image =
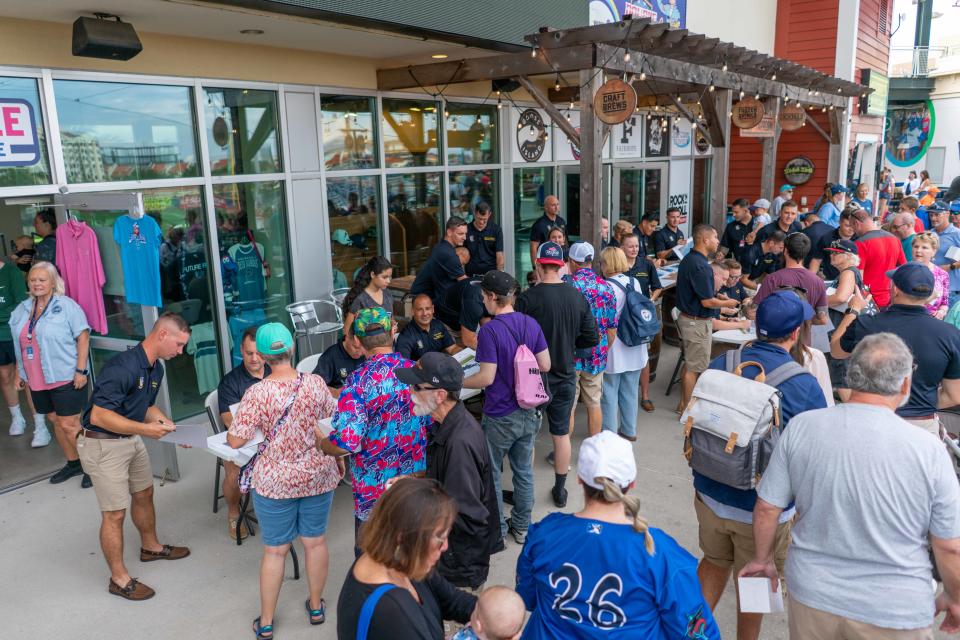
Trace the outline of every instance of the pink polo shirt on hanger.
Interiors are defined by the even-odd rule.
[[[92,330],[102,334],[107,334],[107,323],[102,291],[105,280],[96,234],[85,222],[72,220],[58,226],[56,232],[57,245],[56,254],[56,264],[65,283],[65,293],[81,307]]]

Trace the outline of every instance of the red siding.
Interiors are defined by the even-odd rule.
[[[784,131],[780,137],[777,149],[777,175],[776,190],[784,181],[782,171],[786,163],[791,159],[797,156],[804,156],[810,159],[814,165],[814,173],[811,179],[803,185],[796,187],[793,197],[799,202],[802,196],[807,196],[807,206],[812,208],[817,198],[821,195],[824,184],[827,180],[829,146],[827,142],[809,123],[808,124],[796,131],[789,132]],[[827,114],[817,111],[809,113],[825,131],[829,131],[829,124]]]
[[[761,197],[760,189],[762,158],[762,144],[759,139],[742,137],[737,127],[732,125],[731,129],[730,166],[728,185],[728,198],[730,202],[742,197],[748,199],[751,203]],[[769,198],[769,193],[762,196]]]
[[[881,6],[886,5],[888,21],[892,11],[891,0],[860,0],[855,79],[860,82],[861,69],[869,68],[886,76],[888,66],[890,39],[887,34],[878,32],[879,18]],[[884,117],[862,115],[858,114],[859,103],[855,99],[851,125],[851,146],[855,143],[857,133],[872,133],[882,140]],[[890,28],[889,23],[886,28]]]

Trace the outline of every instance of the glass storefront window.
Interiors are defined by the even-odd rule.
[[[394,266],[394,277],[413,275],[426,261],[435,245],[442,237],[443,214],[441,200],[441,175],[437,173],[393,174],[387,176],[387,198],[391,254],[390,259]]]
[[[160,179],[195,177],[198,173],[193,102],[190,87],[62,80],[54,80],[54,86],[67,180],[72,183]]]
[[[8,140],[32,140],[31,131],[35,133],[37,146],[22,151],[5,148],[0,151],[0,187],[46,184],[52,183],[48,159],[46,133],[44,127],[37,80],[28,78],[0,77],[0,101],[11,103],[4,119],[0,119],[0,123]],[[21,108],[15,103],[26,103],[27,108]]]
[[[224,298],[230,333],[229,343],[234,367],[242,361],[240,350],[242,333],[248,326],[277,321],[290,326],[290,320],[284,306],[292,303],[285,201],[283,183],[278,181],[218,185],[213,186],[217,230],[218,256],[224,284]]]
[[[426,100],[383,99],[383,141],[387,167],[402,167],[435,166],[440,164],[438,136],[438,103]]]
[[[514,170],[514,190],[513,188],[515,239],[515,274],[520,283],[526,283],[525,276],[532,268],[529,245],[529,236],[532,225],[543,213],[543,205],[545,197],[553,192],[553,167],[528,167]]]
[[[375,102],[374,98],[346,96],[321,96],[322,135],[324,147],[325,165],[328,170],[365,169],[378,167],[377,142],[375,124]]]
[[[490,206],[493,211],[493,219],[498,222],[500,218],[499,181],[499,170],[484,170],[472,171],[468,170],[450,172],[449,177],[449,188],[450,214],[460,216],[470,221],[477,205],[484,202]]]
[[[247,174],[276,173],[282,171],[278,125],[277,92],[251,89],[229,89],[207,88],[205,92],[205,125],[211,165],[211,174],[215,176]]]
[[[327,191],[329,219],[331,234],[330,243],[333,268],[333,289],[351,287],[357,271],[372,257],[381,253],[379,178],[375,176],[357,176],[353,177],[331,177],[327,179]]]
[[[449,115],[446,119],[447,143],[447,156],[449,165],[480,164],[491,164],[499,161],[498,138],[496,134],[497,110],[495,106],[478,104],[447,103],[446,110]]]

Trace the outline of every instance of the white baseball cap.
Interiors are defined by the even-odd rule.
[[[607,478],[619,487],[624,488],[636,479],[636,463],[631,443],[611,431],[601,431],[600,433],[584,440],[580,447],[577,468],[578,477],[586,484],[596,489],[604,489],[602,484],[596,478]]]
[[[574,261],[580,263],[592,261],[595,255],[593,246],[589,242],[583,241],[578,241],[571,246],[569,252],[569,258]]]

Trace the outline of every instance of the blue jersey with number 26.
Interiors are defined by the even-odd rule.
[[[644,538],[629,525],[608,523],[555,512],[531,527],[517,566],[518,591],[532,614],[521,637],[526,640],[570,639],[719,640],[720,632],[703,597],[696,573],[696,559],[660,529],[650,529],[656,548],[652,556],[645,551]]]

